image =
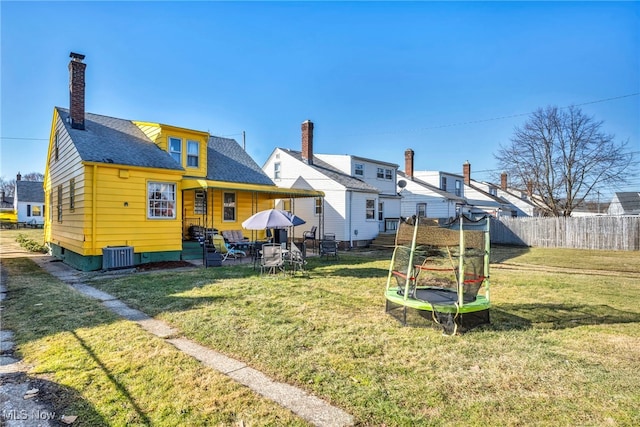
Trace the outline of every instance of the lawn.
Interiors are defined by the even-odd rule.
[[[591,258],[590,251],[498,249],[495,260],[516,265],[536,266],[529,269],[493,268],[492,281],[492,323],[455,337],[443,336],[440,329],[416,316],[404,327],[384,312],[384,289],[389,259],[379,259],[371,255],[343,254],[338,263],[310,259],[310,277],[262,278],[249,265],[191,270],[178,273],[154,272],[92,281],[88,284],[120,297],[130,305],[178,327],[182,334],[203,344],[248,363],[275,379],[297,385],[348,411],[363,425],[640,425],[640,281],[636,273],[640,263],[640,253],[611,252]],[[10,320],[16,329],[40,322],[37,334],[28,330],[18,334],[21,350],[35,364],[34,373],[45,373],[77,391],[103,419],[154,419],[154,425],[169,425],[176,419],[158,413],[171,413],[173,417],[194,416],[205,407],[216,424],[231,424],[240,419],[251,425],[289,425],[301,422],[282,410],[201,367],[160,340],[150,337],[130,323],[116,319],[99,305],[60,289],[60,285],[30,272],[30,280],[39,280],[34,288],[62,294],[55,298],[46,296],[59,314],[53,317],[24,306],[30,317],[20,317],[12,307]],[[56,361],[45,348],[67,346],[78,350],[70,360]],[[94,357],[83,351],[75,335],[91,341]],[[579,271],[549,272],[546,267],[590,268],[585,275]],[[109,360],[108,374],[101,373],[94,360]],[[186,387],[189,392],[178,403],[172,401]],[[99,390],[113,388],[108,398],[99,396]],[[119,388],[112,385],[109,374],[125,385]],[[620,274],[620,265],[630,265],[628,274]],[[98,386],[85,378],[95,374]],[[215,407],[207,406],[207,398],[215,399]],[[127,395],[141,403],[128,404]],[[177,381],[161,380],[179,374]],[[180,406],[186,415],[174,415]],[[62,308],[55,300],[63,297]],[[223,397],[230,390],[234,398]],[[10,268],[28,268],[21,264]]]

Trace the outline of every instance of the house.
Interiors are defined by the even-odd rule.
[[[640,215],[640,192],[616,192],[613,197],[607,211],[607,215],[613,215],[617,216],[624,215]]]
[[[17,215],[17,222],[35,226],[42,226],[44,223],[45,207],[45,202],[43,182],[29,181],[23,181],[19,172],[16,179],[14,202],[14,209]]]
[[[350,155],[315,154],[313,148],[313,122],[308,120],[302,123],[302,151],[279,148],[275,149],[264,164],[262,169],[278,186],[289,188],[316,190],[324,193],[324,200],[306,201],[297,202],[296,210],[302,218],[313,218],[312,222],[318,226],[319,238],[328,233],[335,234],[336,239],[341,241],[343,247],[366,245],[381,232],[395,231],[400,215],[400,197],[397,193],[396,184],[396,176],[398,165],[391,163]]]
[[[17,222],[17,216],[14,207],[13,198],[6,196],[5,190],[0,190],[0,222],[3,227],[8,226],[14,226]]]
[[[483,216],[488,214],[495,217],[506,216],[510,217],[514,215],[515,210],[508,201],[498,196],[496,186],[490,185],[484,188],[476,182],[471,180],[471,166],[469,162],[463,163],[463,174],[461,175],[438,171],[414,171],[414,176],[432,185],[437,186],[442,190],[453,194],[458,197],[462,197],[466,200],[464,206],[461,206],[462,212],[473,217]]]
[[[405,152],[405,171],[397,171],[397,185],[400,191],[401,198],[401,217],[410,217],[414,215],[421,217],[443,219],[448,220],[455,217],[460,208],[466,204],[464,197],[445,191],[414,176],[414,151],[408,148]]]
[[[115,247],[132,254],[123,258],[134,265],[157,261],[181,260],[184,240],[188,238],[193,227],[198,227],[207,232],[242,229],[241,222],[257,211],[273,207],[275,199],[294,199],[300,197],[322,197],[322,192],[278,188],[262,171],[235,140],[211,136],[206,132],[160,123],[128,120],[85,112],[85,70],[84,55],[70,53],[70,109],[54,107],[44,183],[46,212],[45,219],[45,239],[53,255],[76,268],[87,271],[102,268],[105,255]],[[265,237],[262,231],[250,237],[257,239]]]
[[[534,198],[530,193],[530,191],[525,191],[508,186],[508,177],[506,171],[501,174],[501,181],[500,186],[490,183],[471,180],[475,186],[490,194],[493,192],[495,195],[509,204],[512,210],[512,216],[517,217],[526,217],[541,216],[541,209],[536,206],[533,202]]]

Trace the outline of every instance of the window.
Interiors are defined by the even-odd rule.
[[[176,199],[175,184],[171,183],[153,182],[148,182],[148,218],[153,219],[171,219],[176,217],[176,213],[175,209]]]
[[[390,180],[392,180],[393,176],[392,170],[390,169],[385,169],[385,179]]]
[[[497,191],[496,187],[490,187],[489,189],[489,193],[493,196],[497,196]]]
[[[293,211],[291,209],[291,199],[284,199],[286,200],[282,200],[281,204],[282,202],[281,209],[284,211],[289,212]]]
[[[383,214],[384,208],[383,210],[384,204],[383,202],[379,202],[378,205],[378,220],[381,221],[383,220]]]
[[[460,180],[456,180],[455,183],[455,195],[458,196],[462,197],[462,184]]]
[[[366,202],[366,219],[369,220],[375,220],[375,200],[373,199],[367,199]]]
[[[355,167],[354,174],[357,176],[364,176],[364,164],[358,163],[354,165],[356,166]]]
[[[58,185],[57,190],[57,220],[58,222],[62,222],[62,185]]]
[[[54,191],[52,188],[50,191],[49,200],[49,204],[50,208],[49,209],[50,221],[53,222],[53,214],[54,210],[53,207],[54,195]]]
[[[27,207],[27,217],[31,217],[32,216],[31,213],[31,205],[28,204]]]
[[[190,139],[187,143],[187,166],[196,168],[199,167],[199,142],[195,141],[190,141]]]
[[[229,193],[225,192],[223,196],[223,221],[236,221],[236,193]]]
[[[315,215],[321,215],[322,213],[322,198],[318,197],[319,198],[315,198]]]
[[[70,210],[74,210],[75,206],[75,180],[73,177],[70,181],[69,188],[69,204]]]
[[[201,215],[206,213],[206,194],[204,190],[196,190],[195,193],[194,210],[194,214],[199,214]]]
[[[36,217],[42,216],[41,209],[42,208],[38,205],[35,205],[32,207],[31,216],[38,216]]]
[[[440,189],[444,191],[448,190],[447,189],[447,181],[446,177],[442,176],[441,179]]]
[[[377,178],[382,179],[384,179],[384,169],[382,168],[377,168]]]
[[[281,163],[277,162],[278,163],[274,163],[274,179],[280,179],[281,177]]]
[[[54,141],[54,160],[56,160],[56,162],[59,158],[59,132],[57,131],[55,132]]]
[[[182,151],[182,141],[180,138],[176,138],[170,137],[169,140],[169,150],[171,155],[174,159],[174,160],[180,164],[182,164],[182,159],[181,155]]]
[[[426,216],[427,208],[427,204],[425,203],[417,203],[416,208],[416,213],[417,217],[421,218],[425,218]]]

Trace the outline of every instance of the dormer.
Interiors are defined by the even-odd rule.
[[[149,139],[150,139],[161,149],[166,152],[179,164],[185,169],[185,176],[204,177],[207,175],[207,143],[210,135],[206,132],[183,128],[165,124],[134,121],[133,123],[141,129]]]

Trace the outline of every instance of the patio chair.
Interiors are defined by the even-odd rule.
[[[284,272],[284,260],[282,250],[282,246],[279,244],[265,244],[262,246],[261,257],[261,275],[266,273],[273,274],[280,272]]]
[[[312,226],[311,230],[310,230],[303,232],[303,239],[305,243],[306,241],[307,240],[312,240],[314,249],[315,249],[315,245],[316,237],[317,226]]]
[[[305,273],[304,267],[307,263],[305,256],[305,251],[300,249],[292,241],[291,247],[287,256],[287,260],[291,267],[292,274],[295,274],[296,271],[301,271],[299,272]],[[303,249],[305,244],[303,241]]]
[[[320,240],[320,259],[326,255],[327,259],[331,257],[337,260],[338,258],[338,242],[335,240],[330,240],[332,239],[326,240]]]
[[[222,257],[222,261],[224,261],[231,257],[235,259],[246,256],[246,252],[234,248],[230,245],[226,243],[222,235],[217,234],[212,236],[212,243],[216,249],[216,251],[220,253]]]

